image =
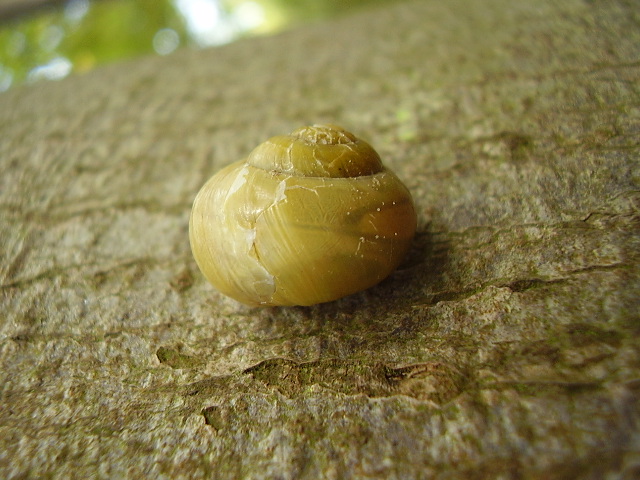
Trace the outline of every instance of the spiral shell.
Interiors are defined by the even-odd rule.
[[[310,305],[333,300],[373,286],[389,275],[398,265],[408,251],[416,229],[416,214],[410,193],[397,177],[383,166],[379,156],[371,146],[340,127],[328,124],[299,128],[289,135],[273,137],[255,148],[247,158],[223,168],[202,187],[194,202],[190,220],[190,242],[196,262],[207,279],[222,293],[248,305]]]

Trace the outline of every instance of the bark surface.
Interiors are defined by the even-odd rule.
[[[505,479],[636,478],[640,473],[640,234],[640,18],[634,1],[431,0],[400,4],[266,38],[247,40],[221,48],[109,66],[84,76],[12,90],[0,95],[0,478],[403,478],[501,478]],[[270,136],[322,121],[339,124],[368,140],[412,191],[419,215],[418,235],[402,267],[375,288],[334,302],[303,308],[248,308],[215,293],[198,271],[188,246],[188,220],[192,199],[207,178]]]

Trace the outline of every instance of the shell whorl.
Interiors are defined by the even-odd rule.
[[[274,136],[254,149],[249,155],[247,159],[248,164],[265,170],[300,176],[340,178],[345,178],[371,175],[382,171],[384,167],[378,154],[368,143],[355,137],[352,133],[333,125],[316,125],[297,129],[288,135]]]

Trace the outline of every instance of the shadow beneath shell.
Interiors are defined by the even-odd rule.
[[[363,293],[370,297],[375,296],[381,307],[392,303],[401,310],[409,308],[414,304],[415,300],[423,297],[426,291],[435,291],[443,284],[443,273],[448,262],[449,249],[448,242],[436,241],[432,232],[425,230],[417,232],[409,252],[399,267],[380,283]]]

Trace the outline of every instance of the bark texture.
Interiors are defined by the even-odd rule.
[[[640,22],[636,1],[428,0],[400,4],[266,38],[244,41],[218,49],[138,60],[61,81],[12,90],[0,96],[0,478],[325,478],[480,479],[638,478],[640,474],[640,164]],[[337,123],[368,140],[412,191],[419,215],[419,233],[403,266],[377,287],[341,300],[312,307],[251,309],[220,296],[201,277],[189,252],[187,229],[191,200],[207,178],[270,136],[318,121]]]

